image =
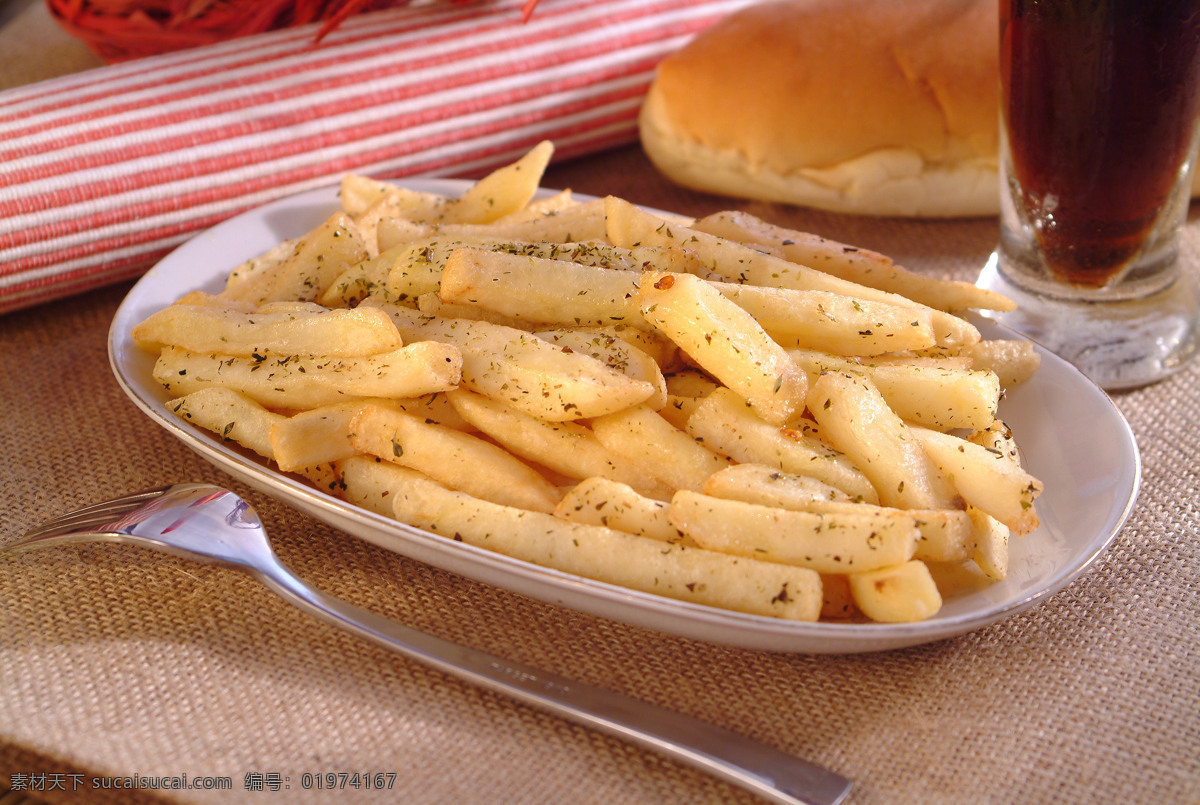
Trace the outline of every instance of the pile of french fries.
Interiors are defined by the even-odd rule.
[[[1013,433],[996,415],[1002,391],[1034,373],[1039,359],[1028,342],[984,340],[962,311],[1011,308],[1009,300],[971,285],[915,275],[882,256],[731,212],[695,220],[650,213],[616,197],[579,201],[571,193],[537,194],[553,145],[544,143],[450,199],[352,175],[341,183],[341,209],[314,230],[232,270],[220,293],[193,292],[137,325],[132,338],[158,356],[153,375],[171,393],[170,411],[349,502],[445,537],[561,571],[699,604],[795,620],[911,622],[936,614],[944,598],[1005,577],[1010,535],[1034,531],[1041,483],[1023,468]]]

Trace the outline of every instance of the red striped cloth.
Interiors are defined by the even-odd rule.
[[[0,93],[0,313],[137,276],[189,236],[235,214],[280,197],[337,181],[347,171],[379,176],[476,175],[510,161],[544,138],[556,142],[556,159],[592,152],[636,139],[636,114],[658,61],[708,24],[746,4],[747,0],[543,0],[528,23],[521,23],[522,0],[500,0],[472,5],[440,4],[398,8],[353,17],[316,45],[316,26],[300,27],[115,65]]]

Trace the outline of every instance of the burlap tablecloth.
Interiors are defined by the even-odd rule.
[[[128,285],[0,318],[0,483],[4,488],[2,541],[68,507],[168,481],[197,480],[231,485],[258,508],[284,561],[325,591],[431,633],[711,721],[832,768],[854,780],[852,803],[1200,803],[1200,581],[1200,361],[1164,383],[1115,397],[1137,435],[1145,466],[1141,498],[1114,546],[1081,579],[1034,610],[966,636],[914,649],[856,656],[800,656],[738,650],[671,637],[543,604],[398,557],[311,520],[229,480],[142,416],[120,392],[108,369],[104,345],[108,324]],[[755,798],[704,774],[433,672],[317,622],[238,573],[123,547],[91,546],[43,551],[0,564],[0,787],[17,779],[29,793],[50,802],[340,803],[349,802],[659,803],[754,802]],[[762,216],[888,253],[907,266],[969,279],[991,250],[996,223],[872,221],[742,203]],[[552,169],[546,183],[700,215],[732,204],[674,188],[658,177],[635,146]],[[105,790],[125,776],[229,776],[234,791]],[[333,771],[395,774],[391,790],[303,790],[302,775]],[[1185,251],[1193,266],[1200,258],[1200,216],[1194,208]]]

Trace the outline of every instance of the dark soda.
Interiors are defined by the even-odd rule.
[[[1200,0],[1000,0],[1002,110],[1014,177],[1020,186],[1023,213],[1033,226],[1050,271],[1061,280],[1078,286],[1103,287],[1139,254],[1192,146],[1200,107]]]

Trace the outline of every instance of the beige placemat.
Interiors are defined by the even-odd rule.
[[[1200,362],[1169,381],[1116,398],[1142,444],[1144,495],[1115,545],[1085,576],[1040,607],[983,631],[933,645],[872,656],[796,656],[737,650],[662,635],[532,601],[388,553],[315,522],[234,483],[259,509],[280,553],[301,575],[336,595],[437,635],[695,715],[816,761],[854,779],[853,803],[1179,803],[1200,801],[1200,672],[1197,665],[1200,465]],[[280,802],[749,803],[755,799],[711,777],[432,672],[316,622],[236,573],[126,548],[91,546],[40,552],[0,566],[0,784],[45,773],[68,789],[37,792],[50,802]],[[0,318],[0,483],[4,487],[2,540],[66,507],[166,481],[231,482],[139,414],[116,387],[105,361],[105,330],[125,287]],[[758,214],[892,254],[910,266],[967,276],[990,250],[994,223],[865,221],[748,204]],[[553,169],[547,182],[585,192],[616,192],[639,202],[699,215],[730,204],[668,186],[633,148]],[[130,776],[228,776],[233,791],[133,792],[92,788],[92,781]],[[394,773],[392,790],[303,790],[303,775],[333,771]],[[1187,252],[1195,260],[1200,223],[1192,220]]]
[[[106,63],[82,42],[69,36],[56,24],[47,11],[43,0],[6,0],[0,3],[0,90],[21,86],[61,75],[66,75],[101,66]]]

